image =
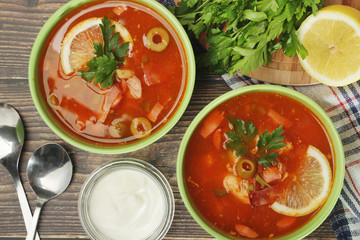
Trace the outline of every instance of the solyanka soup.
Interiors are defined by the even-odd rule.
[[[287,96],[273,92],[250,91],[223,102],[210,111],[199,123],[193,132],[187,143],[182,168],[183,183],[185,191],[190,203],[201,217],[202,221],[207,223],[230,238],[237,238],[268,239],[286,236],[297,230],[314,218],[328,198],[332,188],[334,179],[334,151],[328,132],[316,115],[303,104]]]
[[[130,1],[94,1],[78,7],[59,21],[46,40],[39,63],[38,80],[41,93],[53,117],[69,133],[82,141],[102,146],[127,145],[151,136],[164,126],[175,114],[182,102],[186,89],[193,87],[188,85],[188,61],[182,41],[168,21],[155,11],[149,7],[139,3]]]

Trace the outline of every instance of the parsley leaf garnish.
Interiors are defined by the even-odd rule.
[[[275,130],[271,133],[267,131],[260,135],[259,138],[257,145],[259,154],[260,156],[258,160],[258,163],[263,166],[268,167],[273,163],[277,163],[277,162],[276,158],[280,156],[275,152],[269,152],[270,150],[274,150],[279,149],[285,146],[283,142],[284,138],[283,134],[283,130],[282,125]]]
[[[102,24],[99,25],[102,33],[103,39],[103,43],[93,42],[94,50],[93,52],[96,56],[91,59],[86,65],[88,68],[88,70],[80,70],[82,78],[89,82],[94,81],[95,86],[101,82],[101,88],[111,87],[113,84],[115,72],[118,67],[122,62],[123,57],[128,55],[129,46],[129,42],[122,43],[121,45],[119,44],[120,36],[119,32],[114,32],[115,28],[115,25],[112,25],[110,20],[105,16],[102,20]]]
[[[240,69],[242,74],[246,74],[254,70],[264,64],[268,64],[271,60],[271,54],[282,48],[285,54],[291,57],[298,53],[302,58],[306,57],[308,53],[297,37],[296,31],[308,15],[314,14],[323,6],[324,0],[204,0],[183,0],[178,3],[179,7],[175,7],[170,9],[184,26],[191,38],[199,39],[202,32],[205,32],[209,46],[208,50],[204,53],[198,56],[197,60],[200,66],[206,68],[215,73],[220,74],[227,72],[231,75]],[[227,25],[226,30],[223,25]]]
[[[258,131],[251,121],[247,121],[246,124],[242,119],[238,119],[234,117],[229,116],[228,119],[232,126],[234,131],[231,131],[226,133],[230,140],[227,144],[226,146],[230,149],[235,150],[237,156],[241,157],[245,156],[250,149],[249,142],[256,137]]]
[[[104,88],[111,86],[112,86],[114,77],[115,71],[118,67],[119,63],[115,58],[113,54],[109,54],[109,57],[106,55],[101,56],[92,58],[87,64],[89,68],[88,70],[84,71],[82,71],[81,76],[82,78],[86,79],[86,81],[90,82],[94,79],[94,84],[96,85],[101,82],[101,87]]]
[[[257,139],[258,130],[254,124],[250,121],[245,122],[241,119],[233,117],[228,117],[229,121],[233,128],[233,130],[226,133],[229,138],[229,140],[226,146],[230,149],[235,151],[237,156],[244,157],[248,152],[252,150],[254,146],[251,144]],[[283,130],[282,125],[275,130],[271,134],[267,131],[263,132],[259,137],[256,145],[257,149],[255,156],[259,164],[265,167],[269,167],[273,163],[277,163],[276,159],[280,155],[270,150],[276,150],[281,148],[285,146],[284,139]]]

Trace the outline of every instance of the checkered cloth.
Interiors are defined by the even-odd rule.
[[[339,240],[360,240],[360,112],[360,80],[358,82],[345,87],[329,87],[321,84],[309,86],[304,86],[290,87],[293,89],[299,91],[313,100],[324,109],[333,122],[339,133],[344,147],[345,157],[345,176],[344,185],[339,200],[333,210],[329,217],[333,229],[336,235]],[[229,86],[233,89],[239,88],[245,86],[257,84],[268,84],[245,76],[237,75],[230,78],[226,73],[222,77]],[[173,6],[175,5],[173,0],[157,0],[165,6]]]
[[[337,238],[342,240],[347,239],[360,239],[360,132],[360,94],[360,80],[359,82],[343,87],[331,87],[320,84],[309,86],[292,86],[291,88],[307,96],[313,100],[323,108],[333,122],[342,140],[345,156],[345,176],[344,185],[339,200],[329,217],[332,226]],[[259,84],[269,84],[248,77],[242,76],[238,74],[230,78],[226,73],[222,77],[229,86],[233,89],[239,88],[245,86]]]
[[[175,6],[174,0],[157,0],[157,1],[166,7],[171,6]]]

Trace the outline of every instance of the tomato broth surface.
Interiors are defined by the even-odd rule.
[[[128,144],[148,136],[158,130],[171,118],[181,102],[186,87],[187,73],[187,63],[182,43],[170,24],[152,9],[141,4],[129,1],[96,1],[77,8],[61,20],[50,34],[43,50],[39,65],[39,78],[42,95],[55,119],[66,129],[81,139],[96,144],[105,145]],[[75,26],[83,21],[93,18],[105,18],[118,23],[127,29],[132,39],[133,43],[129,50],[129,55],[124,58],[123,64],[119,66],[120,70],[130,71],[132,75],[120,78],[115,74],[113,87],[102,88],[92,82],[86,82],[77,70],[70,74],[65,74],[61,64],[61,54],[64,37]],[[168,36],[168,43],[165,49],[161,51],[154,51],[145,44],[147,34],[154,28],[164,30]],[[156,34],[152,39],[156,43],[162,40]],[[137,136],[133,131],[145,133]],[[92,46],[92,40],[84,43]],[[80,70],[87,70],[86,65]]]
[[[284,141],[286,145],[283,149],[275,151],[280,155],[277,159],[283,172],[279,179],[270,185],[282,195],[287,194],[281,189],[291,184],[290,178],[297,170],[301,168],[307,148],[311,145],[320,150],[326,158],[332,170],[333,164],[333,155],[331,143],[325,129],[315,115],[304,105],[288,97],[273,93],[259,92],[244,94],[233,98],[221,104],[214,109],[202,120],[193,133],[187,147],[184,164],[184,175],[187,188],[190,198],[196,208],[207,221],[226,234],[236,237],[245,237],[267,239],[287,235],[304,225],[316,214],[317,210],[304,216],[294,217],[288,217],[278,213],[270,208],[271,202],[267,204],[255,203],[256,206],[252,206],[254,200],[249,200],[248,194],[253,191],[248,186],[245,196],[233,191],[227,187],[224,187],[229,179],[236,177],[235,169],[231,164],[237,157],[227,146],[229,139],[226,133],[233,129],[229,123],[228,116],[239,118],[245,122],[249,120],[258,128],[258,135],[265,131],[272,132],[281,125],[283,126]],[[256,235],[244,236],[235,227],[244,225],[256,231]],[[261,185],[257,182],[249,179],[255,190]],[[280,225],[283,218],[290,221],[289,225]],[[277,112],[277,117],[270,116],[272,112]],[[236,187],[241,186],[240,180],[237,180]],[[258,172],[266,168],[259,166]],[[215,120],[221,116],[221,121]]]

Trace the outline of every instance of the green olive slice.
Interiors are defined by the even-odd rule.
[[[166,50],[165,49],[169,43],[169,36],[168,34],[163,28],[159,27],[154,27],[156,28],[152,28],[147,34],[146,37],[145,46],[147,47],[153,51],[160,52],[164,50]]]
[[[239,176],[243,178],[248,179],[252,178],[256,175],[257,171],[257,164],[252,161],[248,159],[243,158],[238,160],[236,167],[236,170]]]
[[[143,117],[138,117],[133,119],[130,126],[130,130],[134,137],[139,138],[143,138],[149,135],[152,129],[152,126],[150,122],[147,118]]]

